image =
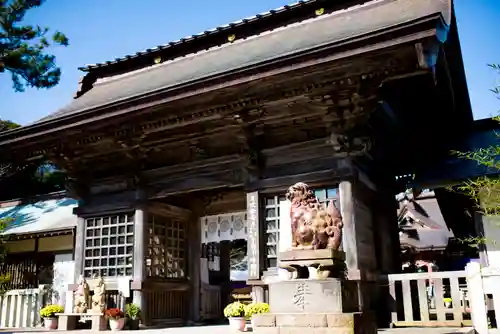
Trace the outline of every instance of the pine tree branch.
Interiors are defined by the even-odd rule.
[[[44,0],[2,0],[0,3],[0,73],[10,72],[13,84],[13,88],[17,91],[24,91],[26,87],[45,88],[51,88],[59,83],[61,72],[60,68],[56,66],[55,56],[46,53],[48,47],[54,45],[67,46],[69,43],[68,39],[63,33],[56,31],[49,39],[48,36],[49,29],[38,26],[24,25],[21,24],[27,12],[31,9],[39,7],[44,3]]]

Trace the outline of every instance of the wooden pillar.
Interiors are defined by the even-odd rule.
[[[354,212],[354,207],[353,186],[351,181],[342,181],[339,185],[340,208],[343,221],[343,228],[342,249],[345,253],[346,259],[347,272],[358,269],[358,261],[356,243],[355,221]]]
[[[67,282],[68,284],[68,289],[65,300],[63,302],[66,310],[73,310],[74,304],[74,296],[73,292],[76,287],[76,284],[79,279],[80,275],[83,275],[84,248],[85,238],[85,219],[82,217],[77,217],[77,224],[74,237],[74,248],[73,252],[74,266],[74,275],[72,280]],[[78,215],[78,211],[74,210],[73,214]]]
[[[384,277],[389,274],[399,273],[401,271],[399,234],[397,218],[397,206],[395,198],[390,190],[393,187],[387,187],[388,182],[383,186],[377,187],[374,206],[374,233],[377,251],[378,272]],[[378,326],[384,328],[392,324],[391,313],[394,301],[391,295],[389,282],[386,279],[379,281],[376,313]]]
[[[219,245],[220,267],[220,277],[221,301],[222,305],[226,305],[230,302],[231,298],[231,292],[230,269],[230,245],[231,245],[229,241],[221,241]]]
[[[190,293],[190,301],[189,305],[190,309],[190,319],[196,322],[200,320],[200,278],[200,267],[201,251],[201,227],[198,215],[194,214],[189,221],[188,233],[189,237],[188,242],[188,263],[189,267]]]
[[[142,192],[138,194],[138,200],[136,206],[134,221],[134,245],[133,280],[135,286],[140,286],[140,289],[134,289],[133,294],[133,303],[139,306],[144,313],[147,313],[144,292],[142,291],[146,277],[146,265],[145,261],[147,253],[146,253],[148,245],[147,230],[147,209],[144,195]]]
[[[346,257],[347,275],[349,280],[357,282],[358,306],[361,311],[370,309],[374,300],[375,292],[374,285],[377,280],[377,260],[375,254],[375,246],[373,232],[373,225],[372,204],[366,201],[366,197],[362,192],[366,190],[361,186],[359,179],[354,179],[341,182],[339,186],[340,203],[340,207],[344,222],[343,235],[343,249]]]
[[[393,195],[390,193],[381,191],[377,191],[376,195],[374,227],[375,231],[376,242],[379,250],[377,254],[379,272],[382,274],[391,274],[398,273],[401,269],[399,258],[400,251],[399,234],[397,218],[397,209],[396,202]]]
[[[80,275],[83,275],[84,248],[85,236],[85,219],[82,217],[78,217],[77,222],[75,239],[74,254],[74,258],[75,262],[74,266],[75,270],[74,275],[74,283],[76,283]]]

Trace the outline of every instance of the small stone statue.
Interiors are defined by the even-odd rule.
[[[338,250],[340,246],[342,238],[342,230],[343,224],[340,212],[331,200],[326,210],[306,183],[298,182],[289,188],[286,194],[286,198],[291,202],[291,207],[290,214],[292,229],[292,249],[329,249]]]
[[[79,278],[78,283],[78,287],[76,291],[75,292],[75,302],[74,313],[85,313],[87,312],[89,295],[89,286],[86,281],[82,274]]]
[[[105,291],[106,293],[105,285],[104,281],[102,277],[99,277],[97,283],[97,284],[94,289],[94,292],[92,298],[92,307],[91,312],[95,314],[103,314],[105,310]]]

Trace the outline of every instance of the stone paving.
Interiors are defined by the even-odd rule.
[[[229,334],[234,333],[229,329],[228,325],[219,325],[215,326],[203,326],[181,327],[158,329],[149,329],[137,331],[131,331],[125,330],[120,332],[135,333],[162,334],[198,334],[201,332],[204,334]],[[399,328],[395,329],[380,329],[378,333],[385,334],[451,334],[455,333],[468,334],[474,333],[473,329],[469,328]],[[54,332],[68,334],[80,334],[99,333],[88,330],[60,331],[44,332],[39,329],[34,329],[32,330],[17,330],[13,331],[5,330],[1,330],[0,333],[25,333],[29,334],[34,332],[42,334],[54,334]]]

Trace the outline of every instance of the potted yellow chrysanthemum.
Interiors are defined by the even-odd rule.
[[[64,313],[64,307],[60,305],[47,305],[47,306],[41,309],[40,312],[40,316],[43,318],[44,322],[44,327],[47,329],[57,329],[58,325],[58,319],[56,315],[56,314],[60,313]]]
[[[224,310],[224,316],[229,319],[229,324],[231,329],[239,331],[244,331],[246,326],[245,309],[245,305],[239,302],[234,302],[227,305]]]
[[[246,306],[245,311],[245,316],[250,319],[252,324],[252,328],[254,328],[255,327],[254,322],[255,316],[261,314],[269,313],[270,309],[269,304],[261,302],[257,302],[259,303],[253,303]]]

